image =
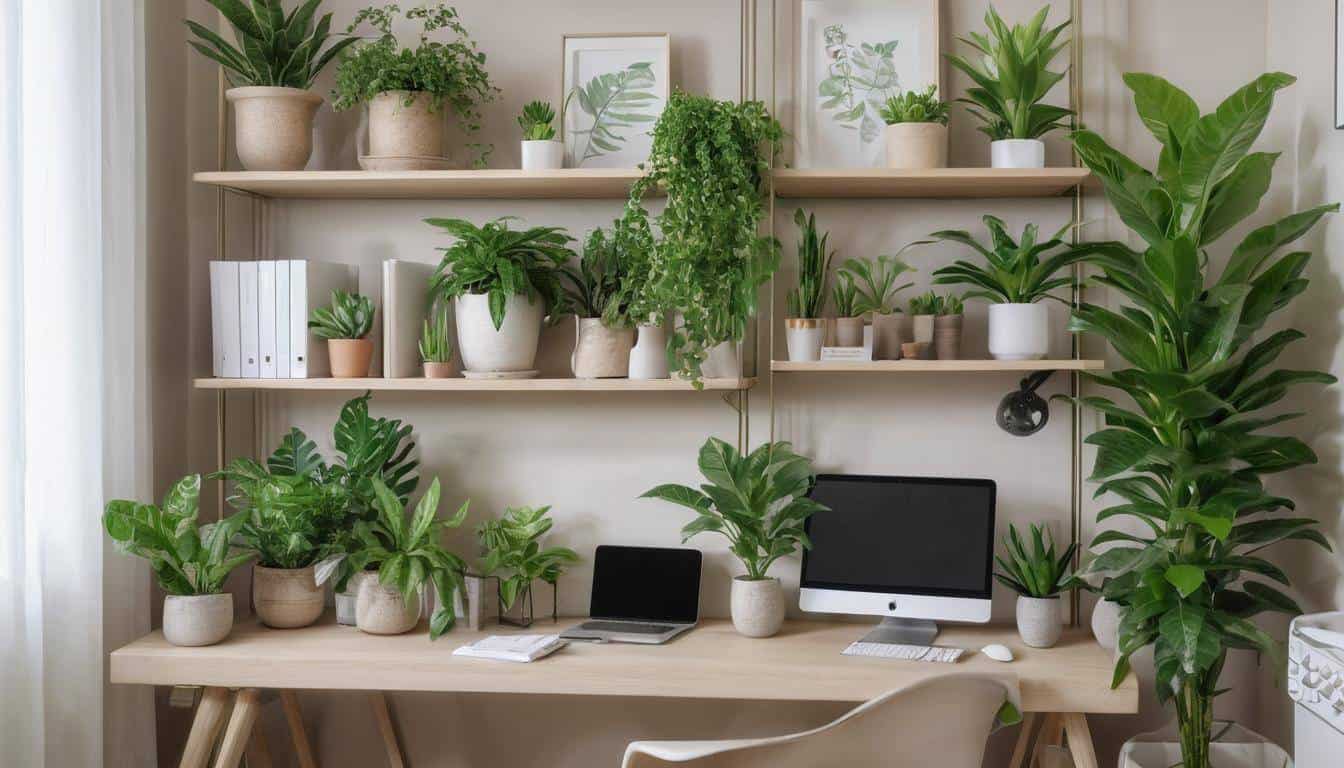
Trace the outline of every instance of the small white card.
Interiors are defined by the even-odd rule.
[[[863,347],[822,347],[820,361],[872,361],[872,347]]]

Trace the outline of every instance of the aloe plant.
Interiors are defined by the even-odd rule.
[[[420,339],[418,345],[422,361],[428,363],[446,363],[452,360],[453,348],[449,326],[447,306],[440,306],[430,312],[430,316],[424,320]]]
[[[1035,524],[1030,525],[1030,544],[1025,544],[1015,527],[1010,524],[1008,535],[1003,541],[1006,557],[996,555],[995,559],[1001,570],[993,574],[996,580],[1021,595],[1033,598],[1049,598],[1057,595],[1065,589],[1069,581],[1069,570],[1077,544],[1070,544],[1061,554],[1057,554],[1051,531]]]
[[[649,111],[659,98],[652,90],[658,84],[650,62],[636,62],[619,71],[597,75],[583,85],[575,87],[566,98],[564,109],[568,110],[571,101],[576,101],[581,110],[590,119],[586,127],[572,131],[574,165],[578,167],[588,160],[620,150],[629,137],[630,132],[655,121],[657,117]]]
[[[908,91],[902,94],[888,98],[880,111],[881,117],[886,124],[915,123],[936,123],[947,126],[949,115],[949,104],[939,99],[936,94],[937,88],[936,84],[931,84],[923,91]]]
[[[857,290],[856,307],[858,315],[869,312],[879,314],[889,314],[901,312],[895,301],[897,293],[912,287],[913,283],[895,284],[901,275],[917,270],[899,258],[904,251],[914,246],[927,244],[932,241],[922,240],[907,244],[895,254],[879,255],[875,261],[851,258],[845,261],[841,268],[843,273],[849,275]]]
[[[518,123],[522,130],[524,141],[545,141],[554,139],[556,132],[553,125],[556,115],[552,106],[546,102],[534,100],[526,104],[517,119]]]
[[[363,339],[372,331],[374,308],[371,298],[355,293],[349,293],[338,289],[333,292],[331,307],[317,307],[311,312],[308,326],[318,338],[325,339],[348,340]]]
[[[987,215],[982,218],[991,235],[991,244],[983,245],[965,231],[944,230],[930,234],[935,240],[956,242],[971,247],[985,258],[984,266],[960,259],[933,272],[933,284],[938,285],[969,285],[976,289],[965,293],[966,297],[983,298],[994,303],[1033,303],[1045,298],[1065,300],[1050,294],[1053,290],[1073,284],[1073,277],[1053,277],[1062,270],[1082,258],[1083,254],[1069,247],[1062,238],[1072,225],[1067,225],[1043,242],[1037,242],[1038,229],[1035,224],[1027,224],[1019,240],[1015,240],[1006,232],[1004,222],[996,217]]]
[[[318,74],[344,49],[358,40],[354,37],[346,37],[323,50],[330,36],[331,13],[324,14],[313,23],[321,0],[306,0],[286,13],[280,0],[251,0],[250,4],[237,0],[206,0],[223,15],[233,29],[236,46],[205,26],[190,20],[184,22],[197,39],[188,41],[196,51],[220,64],[232,86],[272,86],[308,89]]]
[[[799,277],[797,287],[789,291],[786,298],[788,318],[820,318],[826,295],[826,287],[834,251],[827,251],[828,232],[818,237],[814,213],[805,217],[802,208],[797,208],[793,218],[800,231],[798,246]]]
[[[908,305],[908,312],[912,315],[950,315],[961,314],[964,308],[962,298],[950,295],[946,296],[940,295],[933,291],[929,291],[923,294],[911,298]]]

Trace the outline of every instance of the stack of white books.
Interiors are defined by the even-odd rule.
[[[558,634],[523,634],[519,635],[490,636],[462,646],[453,651],[453,656],[458,656],[524,663],[528,663],[549,655],[566,646],[568,642],[560,638]]]

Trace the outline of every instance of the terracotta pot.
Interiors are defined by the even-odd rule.
[[[963,315],[941,315],[934,318],[934,356],[940,360],[952,360],[959,359],[963,322]]]
[[[539,296],[531,301],[523,293],[506,297],[504,321],[499,329],[495,329],[489,310],[488,294],[465,294],[454,299],[457,324],[458,348],[464,370],[472,373],[516,372],[532,370],[535,362],[544,312],[544,302]]]
[[[446,105],[430,112],[431,97],[425,92],[389,91],[376,95],[369,103],[369,156],[417,156],[441,159],[444,155],[444,116]]]
[[[903,330],[904,316],[900,313],[896,312],[885,314],[875,312],[872,317],[873,349],[873,360],[899,360],[902,355],[901,346],[905,339]]]
[[[994,359],[1011,360],[1043,359],[1049,353],[1049,334],[1048,307],[1043,303],[990,304],[988,321],[989,333],[989,351]]]
[[[731,617],[737,632],[748,637],[763,638],[777,634],[781,627],[785,616],[785,602],[782,587],[778,578],[751,580],[744,576],[734,577],[731,589]]]
[[[635,328],[610,328],[603,323],[601,317],[588,318],[576,318],[577,327],[575,348],[571,358],[571,368],[575,377],[584,379],[607,378],[623,378],[629,376],[630,354],[635,341]]]
[[[305,627],[316,621],[323,611],[325,598],[324,590],[316,584],[313,566],[295,569],[271,568],[254,564],[252,586],[253,605],[258,619],[267,626],[281,629]]]
[[[942,168],[947,166],[948,136],[947,126],[939,123],[899,123],[885,126],[886,167],[894,169],[919,169]]]
[[[525,171],[563,169],[564,147],[562,142],[557,140],[534,140],[521,142],[521,168]]]
[[[913,360],[924,359],[929,349],[929,344],[922,342],[902,342],[901,349],[903,358]]]
[[[991,167],[996,168],[1028,169],[1045,167],[1045,147],[1044,142],[1036,139],[1005,139],[991,142]]]
[[[639,324],[637,328],[637,340],[630,352],[628,378],[641,380],[666,379],[670,376],[666,353],[666,332],[662,324]]]
[[[371,339],[331,339],[327,342],[332,374],[333,378],[361,378],[368,377],[372,360],[373,344]]]
[[[163,615],[163,633],[166,640],[173,645],[192,647],[213,645],[225,639],[230,633],[233,623],[233,597],[228,593],[207,595],[185,596],[165,596]]]
[[[1048,648],[1054,646],[1062,635],[1062,602],[1059,596],[1044,598],[1037,598],[1019,595],[1016,606],[1016,620],[1019,634],[1026,645],[1038,648]]]
[[[454,374],[454,365],[450,362],[436,362],[424,361],[422,364],[424,377],[431,379],[453,378]]]
[[[402,634],[415,628],[419,620],[422,604],[418,596],[407,600],[398,589],[381,584],[376,574],[367,575],[360,581],[356,601],[356,626],[365,633],[387,635]]]
[[[788,360],[794,362],[811,362],[819,360],[825,332],[824,323],[820,318],[786,318],[786,341]]]
[[[228,89],[225,94],[234,111],[236,152],[242,165],[247,171],[295,171],[304,169],[312,153],[314,115],[324,99],[316,93],[301,89],[285,87],[249,86]]]
[[[863,345],[864,322],[862,317],[834,318],[836,346],[843,347],[859,347]]]

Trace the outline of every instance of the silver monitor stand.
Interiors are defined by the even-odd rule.
[[[885,617],[879,624],[862,638],[861,642],[901,645],[915,645],[930,646],[940,631],[935,621],[927,620]]]

